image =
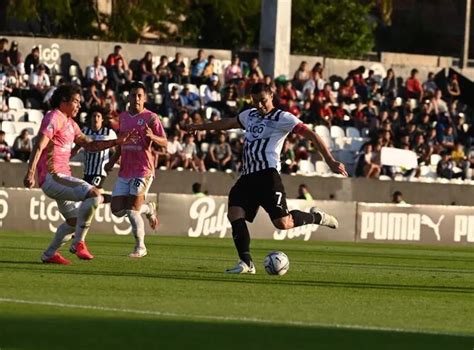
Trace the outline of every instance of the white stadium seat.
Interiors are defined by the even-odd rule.
[[[43,117],[43,113],[39,110],[38,110],[31,109],[27,111],[28,116],[28,120],[29,122],[33,122],[37,124],[41,124]]]
[[[332,172],[326,162],[320,160],[315,162],[315,170],[317,175],[322,176],[328,176],[332,174]]]
[[[25,108],[24,105],[23,101],[19,98],[14,96],[12,96],[8,98],[8,105],[10,109],[17,110],[22,110]]]
[[[315,172],[315,168],[311,161],[307,160],[300,160],[298,164],[298,169],[300,169],[296,172],[299,174],[306,175],[313,175]]]
[[[325,136],[330,138],[331,136],[329,129],[326,126],[322,125],[317,125],[315,128],[315,133],[322,137]]]
[[[434,166],[437,166],[439,162],[442,158],[439,154],[432,154],[430,157],[430,164]]]
[[[361,137],[360,133],[358,129],[354,127],[347,127],[346,132],[346,136],[349,137],[353,138],[356,137]]]
[[[5,132],[7,134],[16,134],[17,132],[15,126],[15,122],[5,121],[4,120],[1,124],[1,130]]]
[[[333,125],[330,130],[330,134],[332,138],[343,138],[345,137],[345,133],[343,129],[341,127]]]

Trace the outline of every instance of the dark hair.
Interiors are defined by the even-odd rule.
[[[265,92],[269,94],[272,94],[271,86],[267,84],[263,83],[257,83],[251,87],[251,94],[258,94],[262,92]]]
[[[1,130],[0,131],[0,135],[5,135],[6,134],[5,131]]]
[[[193,193],[197,193],[201,192],[201,184],[197,182],[196,182],[192,184],[192,189]]]
[[[114,48],[114,50],[121,49],[122,49],[122,46],[120,45],[115,45]]]
[[[59,108],[61,103],[64,102],[69,102],[72,100],[73,96],[77,94],[81,95],[81,89],[79,86],[70,84],[59,85],[58,87],[54,92],[50,100],[50,104],[52,108]]]
[[[402,196],[402,192],[398,190],[394,192],[393,194],[394,198],[396,196]]]
[[[143,82],[139,81],[133,81],[129,86],[129,91],[135,90],[138,89],[143,89],[144,92],[146,92],[146,88]]]

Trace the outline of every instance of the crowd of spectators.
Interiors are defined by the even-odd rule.
[[[292,113],[307,124],[358,128],[367,141],[354,155],[353,175],[365,177],[394,176],[397,171],[406,176],[420,176],[420,169],[406,170],[381,165],[380,154],[383,146],[415,151],[420,165],[429,165],[433,154],[438,154],[441,160],[437,164],[437,175],[444,178],[467,177],[469,167],[474,167],[474,156],[471,147],[474,131],[469,122],[467,106],[460,103],[459,98],[462,92],[456,75],[450,75],[446,89],[438,88],[433,72],[423,79],[415,68],[408,77],[399,77],[393,69],[388,69],[385,77],[377,76],[373,71],[360,67],[348,72],[346,77],[327,77],[323,65],[317,62],[312,68],[304,60],[291,77],[273,77],[264,74],[256,57],[244,66],[237,55],[233,56],[231,62],[219,76],[215,70],[215,57],[200,49],[187,66],[180,52],[173,59],[163,56],[154,64],[152,52],[147,52],[131,66],[118,44],[105,60],[101,57],[93,57],[90,65],[84,68],[84,75],[54,76],[40,59],[39,48],[33,48],[24,60],[15,40],[9,45],[8,39],[0,39],[0,112],[8,111],[7,96],[21,96],[34,108],[48,110],[48,100],[57,85],[69,81],[80,84],[83,90],[82,114],[88,114],[97,109],[101,109],[111,127],[118,128],[118,114],[126,108],[128,86],[132,80],[142,80],[147,87],[148,99],[146,107],[162,116],[170,142],[167,149],[157,149],[157,166],[172,169],[180,167],[197,171],[216,170],[238,171],[241,165],[241,152],[243,145],[243,134],[239,131],[224,133],[201,131],[194,135],[187,135],[185,125],[234,116],[241,110],[250,107],[249,91],[254,83],[263,81],[271,85],[277,107]],[[300,160],[315,160],[317,156],[309,143],[298,135],[290,134],[284,144],[281,156],[284,174],[298,172]],[[30,138],[22,132],[13,145],[6,145],[0,132],[0,158],[6,160],[12,157],[26,160],[31,143],[25,140]]]

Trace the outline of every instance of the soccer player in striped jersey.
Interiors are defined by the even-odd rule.
[[[134,258],[140,258],[147,255],[147,250],[145,244],[145,236],[144,221],[140,214],[145,214],[152,228],[157,228],[158,220],[156,212],[156,204],[152,202],[144,203],[155,174],[155,156],[152,150],[153,144],[163,147],[167,147],[167,138],[163,127],[157,115],[143,107],[146,100],[146,92],[145,85],[140,82],[135,82],[130,85],[129,104],[128,111],[120,113],[120,132],[134,132],[134,137],[117,149],[117,150],[106,165],[105,170],[110,171],[117,160],[121,156],[119,175],[112,194],[111,208],[114,215],[121,217],[125,215],[129,218],[136,243],[133,252],[128,256]]]
[[[103,199],[99,190],[95,187],[82,180],[72,176],[69,161],[73,143],[80,145],[89,151],[99,151],[122,144],[132,136],[130,133],[120,135],[116,140],[100,141],[94,141],[83,134],[74,120],[80,108],[80,87],[66,84],[57,88],[51,99],[52,110],[47,113],[43,119],[38,134],[38,140],[33,148],[24,182],[25,187],[32,188],[35,184],[35,174],[38,173],[38,182],[43,191],[47,196],[56,200],[60,212],[67,221],[58,227],[52,242],[40,258],[46,263],[69,264],[69,260],[65,259],[57,250],[74,235],[70,251],[75,254],[81,259],[89,260],[95,258],[87,249],[85,238],[90,226],[94,211]]]
[[[102,189],[107,174],[104,168],[108,162],[110,157],[110,150],[113,154],[113,148],[109,148],[98,152],[90,152],[85,149],[84,170],[84,175],[83,179],[90,184],[100,189]],[[90,126],[82,129],[83,134],[95,141],[109,140],[113,140],[117,138],[115,131],[111,128],[105,125],[104,117],[102,111],[98,110],[94,110],[91,114],[90,122]],[[76,145],[72,151],[72,157],[81,149],[81,145]],[[104,195],[104,203],[110,203],[110,195]]]
[[[228,205],[228,218],[231,223],[234,241],[240,260],[236,266],[227,270],[226,273],[238,274],[247,273],[252,274],[256,272],[250,253],[250,236],[246,221],[253,222],[258,210],[261,205],[269,215],[275,227],[279,229],[288,229],[309,224],[316,224],[326,226],[334,229],[339,226],[336,218],[315,208],[308,212],[297,210],[288,211],[285,190],[282,183],[279,172],[281,168],[280,159],[281,150],[285,139],[290,132],[295,132],[310,140],[321,154],[333,172],[348,176],[343,164],[335,160],[330,151],[319,136],[307,128],[300,120],[290,113],[275,108],[273,104],[273,94],[270,86],[263,83],[256,83],[251,90],[251,95],[254,108],[243,111],[236,118],[228,118],[206,124],[192,124],[187,127],[189,132],[200,130],[224,130],[236,128],[241,128],[245,130],[245,136],[241,176],[232,188],[229,194]]]

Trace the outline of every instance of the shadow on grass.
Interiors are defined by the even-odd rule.
[[[471,349],[473,345],[473,338],[463,336],[433,335],[397,332],[292,326],[284,326],[231,322],[189,321],[147,318],[103,317],[87,317],[68,313],[54,317],[45,315],[32,317],[12,313],[0,316],[0,348],[5,349],[13,348],[30,349],[182,349],[238,349],[255,350],[276,348],[281,349],[329,349],[333,350],[344,349],[361,349],[368,350],[391,349],[442,350]]]
[[[347,282],[331,281],[309,280],[292,280],[285,277],[272,280],[268,278],[263,278],[259,276],[244,276],[226,275],[220,272],[200,270],[188,270],[168,269],[154,273],[132,272],[125,272],[89,270],[88,271],[76,270],[72,267],[68,266],[52,266],[49,268],[41,268],[13,266],[5,266],[3,270],[23,271],[31,272],[36,271],[45,274],[81,275],[85,276],[147,278],[153,279],[214,282],[263,285],[267,286],[272,283],[279,285],[336,288],[370,289],[391,290],[430,292],[457,293],[470,294],[474,293],[474,287],[445,286],[441,285],[390,284],[378,283]],[[207,276],[202,275],[204,272]]]

